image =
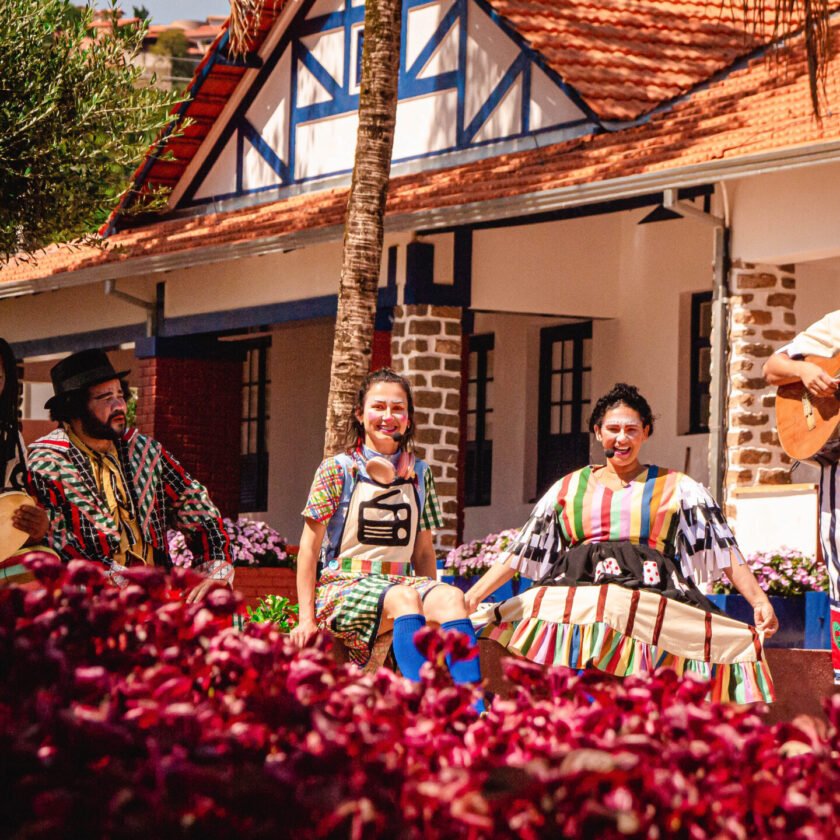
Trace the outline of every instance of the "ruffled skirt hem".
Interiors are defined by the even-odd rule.
[[[640,675],[668,667],[681,674],[692,673],[709,681],[709,696],[711,700],[744,703],[775,701],[775,691],[759,633],[750,625],[664,597],[656,592],[627,589],[615,584],[580,586],[537,586],[498,605],[484,607],[471,617],[479,637],[496,640],[513,653],[543,665],[559,665],[576,669],[591,667],[616,676]]]

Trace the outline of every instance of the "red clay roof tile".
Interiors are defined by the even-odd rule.
[[[387,209],[389,215],[475,204],[487,200],[535,196],[544,191],[738,157],[829,140],[840,140],[840,113],[827,113],[819,124],[811,112],[807,72],[801,44],[795,49],[795,59],[783,75],[761,58],[649,118],[644,124],[543,148],[501,155],[447,169],[399,176],[391,180]],[[240,243],[297,232],[342,225],[347,199],[346,188],[295,196],[281,201],[224,213],[159,222],[113,235],[102,249],[65,246],[51,247],[36,262],[10,263],[0,271],[0,282],[41,278],[145,255],[184,251],[205,246]],[[840,97],[840,58],[835,58],[829,69],[827,97],[834,102]]]
[[[535,50],[543,55],[548,66],[574,87],[599,118],[609,121],[630,121],[683,94],[765,42],[772,36],[770,25],[759,26],[748,36],[740,13],[724,7],[724,0],[696,0],[687,3],[676,0],[488,0],[499,16]],[[193,98],[181,115],[214,122],[245,70],[216,61],[224,35],[220,34],[200,64],[189,90]],[[178,166],[183,174],[190,160],[180,155],[173,166],[163,168],[140,166],[134,176],[134,193],[142,193],[144,187],[171,186]],[[258,51],[287,0],[267,0],[252,47]],[[772,10],[770,0],[748,0],[753,9],[759,3]]]

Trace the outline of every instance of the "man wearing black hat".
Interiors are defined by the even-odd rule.
[[[129,393],[124,371],[115,371],[105,351],[87,349],[58,362],[50,371],[55,394],[44,405],[61,427],[32,444],[29,457],[30,491],[49,512],[51,545],[64,560],[79,558],[102,562],[116,585],[125,585],[124,569],[136,565],[171,566],[166,535],[167,527],[180,529],[199,564],[196,569],[205,579],[186,596],[189,601],[198,600],[214,587],[232,585],[233,574],[228,538],[219,513],[206,492],[158,442],[127,426],[126,403]]]

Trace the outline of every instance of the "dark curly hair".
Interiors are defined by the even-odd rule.
[[[18,440],[18,418],[19,384],[17,370],[17,362],[12,348],[4,339],[0,338],[0,358],[5,374],[5,384],[0,395],[0,466],[16,456],[16,448]],[[4,472],[0,470],[0,485],[2,483]]]
[[[85,416],[87,412],[87,406],[89,398],[89,387],[69,392],[57,398],[49,410],[50,419],[56,422],[63,423]],[[132,393],[126,379],[119,379],[123,396],[127,403]]]
[[[595,426],[600,426],[607,411],[620,405],[625,405],[638,413],[642,421],[643,426],[647,427],[649,436],[652,436],[654,428],[654,417],[650,406],[646,399],[642,396],[636,387],[625,383],[616,383],[609,392],[598,399],[589,418],[589,431],[594,434]]]
[[[362,411],[367,394],[373,385],[382,382],[398,384],[403,389],[406,395],[409,422],[405,433],[400,444],[401,449],[408,452],[413,451],[415,426],[414,421],[414,403],[410,385],[407,379],[386,366],[370,373],[363,379],[358,391],[352,412],[348,420],[345,438],[345,449],[349,452],[355,450],[359,443],[364,441],[365,433],[363,423],[355,416]]]

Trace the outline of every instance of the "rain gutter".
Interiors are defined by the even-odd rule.
[[[663,194],[663,206],[678,213],[685,218],[692,218],[712,227],[714,235],[713,256],[713,274],[710,406],[709,429],[709,479],[713,498],[723,505],[725,487],[728,378],[727,373],[729,322],[730,307],[728,281],[729,247],[729,230],[726,219],[700,210],[692,204],[678,199],[677,190],[667,188]]]

